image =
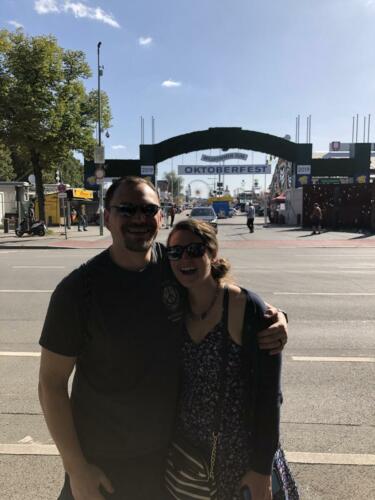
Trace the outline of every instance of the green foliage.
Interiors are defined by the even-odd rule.
[[[164,177],[168,182],[168,191],[172,193],[174,200],[177,196],[178,198],[182,192],[184,180],[183,177],[177,175],[175,171],[172,171],[165,174]]]
[[[56,170],[56,165],[63,164],[69,160],[66,174],[74,179],[73,170],[78,167],[72,155],[72,151],[79,151],[91,157],[95,143],[94,134],[97,118],[97,110],[96,91],[86,92],[83,81],[92,75],[82,51],[66,50],[58,46],[56,39],[52,36],[27,37],[20,29],[13,33],[2,29],[0,37],[0,138],[10,149],[15,160],[17,177],[29,174],[30,164],[36,179],[36,187],[41,209],[41,217],[44,217],[43,177],[47,178]],[[103,127],[107,129],[110,125],[111,115],[107,96],[101,93]]]
[[[43,182],[47,184],[52,184],[56,182],[56,171],[58,170],[60,173],[60,178],[64,184],[68,184],[74,188],[79,187],[83,187],[84,183],[83,166],[80,161],[71,154],[65,159],[60,161],[54,165],[52,169],[43,172]]]
[[[10,151],[4,144],[0,143],[0,181],[11,181],[15,179],[16,175],[14,170]]]

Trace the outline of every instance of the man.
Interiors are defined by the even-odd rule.
[[[321,229],[322,211],[318,203],[314,203],[313,210],[311,215],[312,225],[312,235],[319,234],[321,233]]]
[[[255,212],[255,208],[252,202],[250,202],[249,205],[247,213],[247,225],[251,234],[252,233],[254,232],[254,224]]]
[[[105,206],[105,222],[112,235],[113,243],[110,247],[70,274],[58,285],[52,296],[40,341],[42,348],[39,387],[40,400],[48,427],[61,455],[66,473],[65,484],[59,500],[102,500],[107,497],[116,500],[165,500],[163,485],[166,452],[173,427],[178,391],[180,336],[180,321],[183,310],[183,297],[169,267],[164,247],[154,241],[161,223],[161,213],[158,195],[153,185],[140,178],[123,178],[115,182],[107,192]],[[261,335],[260,346],[279,352],[285,342],[285,320],[279,312],[279,321]],[[70,399],[68,393],[68,380],[75,367],[75,373]],[[69,327],[65,321],[69,312]]]
[[[174,205],[171,205],[169,209],[170,223],[170,228],[173,228],[174,222],[176,211]]]
[[[87,227],[86,210],[84,205],[81,205],[78,209],[78,231],[81,232],[81,226],[85,232],[86,230],[87,232]]]

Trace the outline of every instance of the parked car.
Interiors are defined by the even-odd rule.
[[[216,233],[218,229],[217,226],[217,216],[213,208],[211,207],[193,207],[190,213],[190,217],[194,219],[206,222],[210,224],[215,230]]]

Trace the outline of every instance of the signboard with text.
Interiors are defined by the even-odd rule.
[[[217,175],[221,174],[230,175],[261,174],[271,174],[271,166],[266,164],[261,164],[257,165],[187,165],[178,165],[178,175]]]
[[[247,154],[238,152],[231,152],[233,153],[229,153],[218,155],[219,156],[214,156],[203,154],[202,153],[201,159],[202,161],[213,162],[225,161],[231,159],[236,159],[247,160],[248,156]]]

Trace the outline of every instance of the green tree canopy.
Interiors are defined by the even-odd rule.
[[[183,177],[177,175],[175,171],[172,170],[171,172],[165,173],[164,177],[168,182],[168,190],[172,195],[174,201],[181,195],[183,187],[184,181]]]
[[[13,168],[13,164],[10,151],[5,145],[0,142],[0,181],[13,181],[16,176],[15,172]]]
[[[45,218],[44,209],[43,174],[48,176],[48,172],[55,171],[57,165],[72,158],[72,151],[78,151],[91,158],[95,142],[94,134],[97,118],[97,102],[94,97],[96,92],[86,92],[83,81],[92,75],[82,51],[66,50],[58,46],[56,39],[52,36],[27,37],[20,29],[13,33],[3,29],[0,33],[0,138],[10,149],[15,158],[19,159],[18,165],[26,170],[29,163],[36,178],[36,189],[39,202],[41,218]],[[103,128],[109,128],[111,117],[107,95],[101,94]]]

